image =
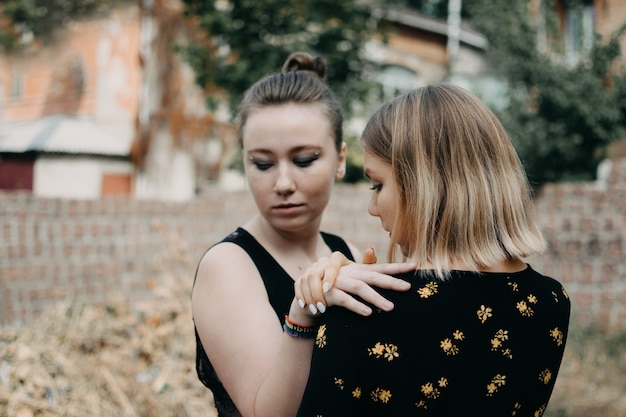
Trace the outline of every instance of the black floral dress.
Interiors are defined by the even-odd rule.
[[[537,273],[530,267],[518,273],[475,273],[455,270],[446,281],[415,273],[397,275],[413,284],[409,292],[380,291],[396,305],[392,312],[375,311],[371,317],[361,317],[342,308],[331,308],[325,315],[316,342],[309,379],[298,417],[399,416],[519,416],[540,417],[546,409],[560,366],[567,336],[570,311],[570,301],[562,285],[555,280]]]

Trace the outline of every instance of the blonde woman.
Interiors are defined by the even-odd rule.
[[[447,85],[433,85],[409,92],[381,106],[370,119],[362,135],[365,174],[372,182],[372,197],[367,211],[378,218],[390,237],[389,261],[393,261],[397,251],[418,265],[416,271],[395,275],[411,284],[409,292],[379,291],[396,305],[392,312],[378,311],[368,318],[342,308],[331,307],[324,315],[310,315],[320,327],[307,386],[298,417],[362,416],[541,416],[546,409],[560,366],[568,332],[570,301],[561,283],[532,269],[522,258],[542,252],[546,244],[534,216],[530,188],[514,147],[498,119],[480,100],[461,88]],[[364,266],[346,261],[342,255],[335,254],[314,264],[296,283],[296,295],[304,306],[314,303],[332,307],[337,297],[332,283],[362,275]]]

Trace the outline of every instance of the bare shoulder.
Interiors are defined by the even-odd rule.
[[[209,286],[215,291],[230,285],[238,286],[241,285],[248,285],[252,282],[258,281],[259,273],[254,263],[246,251],[236,244],[229,242],[222,242],[212,247],[204,254],[199,263],[196,279],[196,286],[204,287]]]

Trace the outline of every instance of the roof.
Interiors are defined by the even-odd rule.
[[[11,153],[22,153],[30,151],[52,153],[122,156],[130,156],[130,142],[111,133],[90,120],[75,117],[59,115],[52,115],[34,121],[17,123],[0,127],[0,152]]]
[[[410,10],[395,8],[390,8],[385,11],[384,18],[389,21],[401,24],[409,27],[423,30],[441,35],[447,36],[448,30],[448,26],[446,22],[425,16]],[[485,49],[487,45],[487,39],[480,33],[463,26],[460,31],[459,38],[461,42],[479,49]]]

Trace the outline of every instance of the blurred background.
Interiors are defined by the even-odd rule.
[[[458,84],[475,93],[498,114],[514,142],[535,191],[539,215],[549,241],[549,251],[528,261],[534,268],[563,282],[573,305],[570,334],[563,363],[546,417],[626,417],[626,0],[3,0],[0,4],[0,416],[214,416],[212,396],[195,378],[195,345],[189,300],[196,265],[203,251],[250,217],[255,208],[244,184],[232,117],[246,88],[263,76],[278,70],[290,52],[303,50],[327,59],[326,80],[344,104],[349,152],[348,175],[336,188],[324,220],[324,229],[343,235],[361,248],[374,247],[382,260],[387,239],[377,220],[367,215],[368,185],[363,180],[358,136],[369,114],[385,100],[416,87],[439,82]]]

